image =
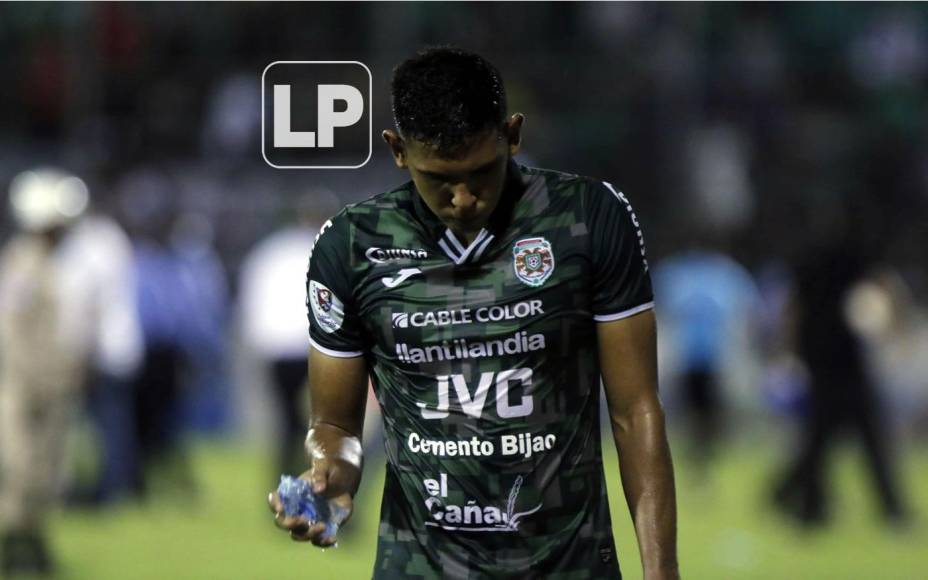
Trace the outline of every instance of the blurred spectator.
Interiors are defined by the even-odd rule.
[[[306,460],[302,445],[308,429],[307,389],[308,323],[306,317],[306,273],[310,251],[324,221],[338,210],[338,200],[329,192],[319,191],[304,197],[296,211],[297,222],[274,232],[258,243],[245,258],[240,275],[240,304],[241,330],[245,346],[257,356],[270,375],[275,411],[279,445],[274,482],[278,474],[297,474],[305,470]]]
[[[829,456],[842,430],[847,429],[860,440],[884,516],[893,524],[905,523],[908,513],[900,493],[894,467],[892,433],[884,422],[881,396],[873,382],[861,342],[849,324],[845,306],[850,291],[868,270],[867,255],[848,223],[849,216],[836,206],[822,214],[796,270],[796,336],[798,353],[807,366],[809,375],[809,410],[804,419],[802,439],[798,452],[775,488],[774,501],[780,509],[807,525],[823,525],[829,517],[826,472]]]
[[[177,259],[180,277],[186,297],[184,324],[180,339],[186,352],[188,371],[186,381],[188,386],[182,419],[185,426],[205,432],[221,431],[226,425],[229,414],[228,404],[229,388],[227,373],[227,320],[229,312],[229,292],[226,271],[214,247],[214,228],[209,218],[201,213],[188,211],[181,214],[170,227],[170,247]]]
[[[12,212],[21,231],[5,246],[0,265],[0,466],[0,555],[3,575],[26,574],[50,575],[53,567],[45,537],[45,520],[66,477],[65,445],[70,419],[82,390],[97,369],[117,380],[129,375],[138,362],[140,343],[137,323],[131,303],[131,272],[128,268],[128,242],[117,226],[105,217],[83,217],[89,202],[87,186],[77,177],[50,168],[21,173],[10,186]]]
[[[893,7],[872,20],[862,32],[850,43],[848,51],[851,72],[858,83],[872,90],[894,85],[909,85],[922,83],[928,73],[928,36],[918,16],[905,7]]]
[[[795,301],[792,295],[794,285],[789,268],[778,260],[762,267],[757,277],[761,306],[758,318],[760,327],[761,348],[764,359],[764,366],[761,384],[765,403],[776,413],[786,416],[798,415],[804,410],[808,388],[808,373],[805,365],[795,352]]]
[[[753,319],[759,303],[758,292],[751,275],[739,264],[724,254],[706,247],[695,247],[657,262],[653,276],[656,300],[660,303],[659,319],[661,327],[662,353],[666,348],[678,379],[689,427],[689,446],[698,470],[704,470],[716,447],[724,425],[723,380],[728,356],[739,349],[737,343],[752,342],[755,326]]]
[[[205,115],[202,143],[203,156],[232,160],[240,160],[250,154],[254,154],[261,130],[260,119],[254,112],[260,110],[261,104],[260,88],[253,78],[253,71],[231,74],[220,82],[210,97],[207,115]]]
[[[894,396],[893,415],[903,423],[916,426],[916,435],[927,435],[928,431],[919,434],[919,421],[928,416],[928,405],[921,399],[928,390],[928,359],[924,355],[928,350],[928,314],[914,299],[910,286],[895,269],[883,268],[856,284],[849,293],[845,302],[845,314],[852,328],[864,341],[875,379]]]
[[[167,174],[154,168],[144,168],[129,173],[120,182],[117,189],[133,240],[138,291],[136,303],[145,344],[142,364],[134,386],[134,419],[140,455],[132,485],[138,497],[145,497],[153,475],[165,475],[166,482],[188,495],[195,493],[196,487],[186,452],[182,446],[184,389],[191,370],[222,366],[223,350],[222,319],[227,295],[223,271],[211,248],[211,229],[208,224],[189,216],[178,221],[175,186]]]
[[[751,151],[749,142],[736,126],[724,123],[706,125],[692,132],[687,144],[687,163],[691,182],[689,205],[688,209],[700,216],[699,226],[709,231],[731,232],[743,228],[748,222],[753,211],[754,193],[749,175]]]

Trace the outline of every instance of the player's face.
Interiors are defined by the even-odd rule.
[[[402,141],[399,148],[385,133],[385,138],[391,146],[398,166],[407,168],[424,202],[441,221],[454,231],[467,237],[474,235],[487,224],[500,199],[504,187],[509,159],[519,150],[522,115],[514,115],[502,129],[490,129],[474,138],[464,149],[452,157],[442,157],[427,145],[414,140]]]

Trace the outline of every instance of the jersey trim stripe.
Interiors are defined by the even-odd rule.
[[[450,259],[456,263],[458,263],[458,257],[453,252],[448,245],[445,239],[441,239],[438,243],[439,246]]]
[[[623,194],[615,189],[611,183],[603,181],[603,185],[605,186],[611,191],[614,196],[628,206],[629,203]]]
[[[466,250],[461,243],[453,233],[450,229],[445,231],[445,237],[453,244],[457,251],[458,255],[464,254]]]
[[[363,356],[363,351],[339,351],[323,347],[311,338],[310,341],[312,347],[325,355],[338,358],[351,358]]]
[[[646,272],[649,268],[648,262],[646,256],[646,250],[643,235],[636,215],[630,203],[623,193],[617,190],[609,182],[602,182],[617,199],[625,205],[636,231],[641,258]]]
[[[473,258],[475,260],[479,259],[482,254],[486,249],[494,238],[494,235],[489,235],[483,242],[474,255]]]
[[[640,305],[617,313],[596,315],[593,316],[594,320],[598,322],[606,322],[618,320],[629,317],[644,311],[654,308],[654,300]]]

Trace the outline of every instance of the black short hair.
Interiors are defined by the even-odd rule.
[[[492,128],[502,128],[506,115],[506,96],[502,78],[498,70],[484,58],[474,53],[457,48],[443,46],[424,49],[395,68],[391,85],[392,108],[397,129],[404,139],[414,139],[434,148],[441,154],[453,154],[469,143],[470,139]]]

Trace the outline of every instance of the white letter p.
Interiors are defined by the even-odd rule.
[[[330,148],[334,146],[334,127],[347,127],[356,123],[362,117],[364,108],[363,97],[360,91],[351,85],[318,85],[318,106],[317,112],[318,124],[318,138],[317,143],[318,147]],[[334,112],[334,104],[336,100],[345,101],[347,105],[346,110],[341,112]]]

